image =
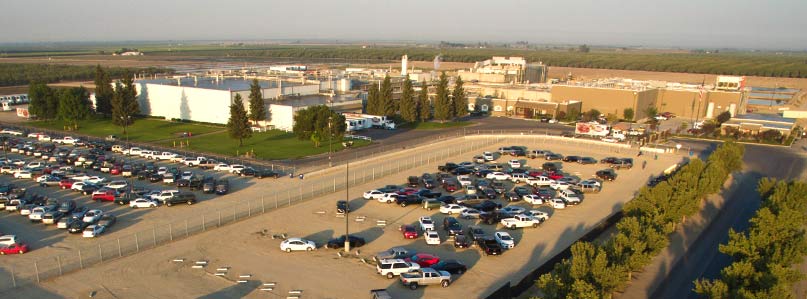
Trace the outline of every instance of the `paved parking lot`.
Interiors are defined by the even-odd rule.
[[[284,233],[289,236],[309,238],[321,245],[332,237],[343,234],[346,220],[335,216],[335,201],[346,198],[344,191],[334,193],[186,239],[139,254],[54,279],[44,284],[46,289],[30,288],[18,294],[48,295],[53,293],[70,297],[83,296],[90,291],[99,291],[97,298],[128,297],[174,297],[180,295],[187,297],[242,297],[261,298],[266,296],[252,284],[236,284],[232,282],[240,274],[252,274],[251,281],[276,282],[277,286],[272,292],[279,297],[292,289],[302,289],[306,298],[359,298],[367,296],[368,289],[388,288],[395,298],[445,298],[482,297],[511,280],[516,281],[576,240],[599,222],[619,209],[648,178],[679,161],[680,157],[660,155],[657,160],[649,160],[646,170],[639,166],[642,160],[634,156],[637,166],[630,170],[620,170],[616,182],[606,182],[601,193],[586,195],[582,204],[557,211],[545,206],[531,207],[522,201],[514,204],[550,212],[551,218],[539,228],[509,231],[516,240],[516,247],[497,257],[483,256],[477,248],[455,250],[444,232],[438,229],[443,243],[438,246],[426,245],[422,237],[406,241],[397,230],[398,225],[415,223],[420,216],[430,215],[440,224],[444,217],[435,210],[427,211],[419,207],[403,207],[360,199],[362,192],[389,184],[404,184],[407,176],[437,171],[433,163],[350,188],[351,207],[354,211],[347,220],[351,230],[369,242],[360,249],[359,257],[369,258],[376,252],[398,245],[444,258],[458,259],[470,268],[466,274],[453,276],[455,283],[446,288],[431,286],[412,291],[403,287],[397,279],[389,280],[376,274],[373,265],[362,263],[358,257],[337,257],[336,251],[322,248],[312,253],[285,253],[278,250],[280,239],[271,239],[272,235]],[[615,155],[610,151],[572,144],[565,145],[545,145],[540,147],[567,155],[575,154],[597,158]],[[587,178],[604,166],[571,164],[564,167],[566,172]],[[190,261],[207,259],[211,264],[204,270],[190,269]],[[224,266],[232,267],[225,279],[207,273]],[[473,154],[449,156],[444,162],[469,161]],[[503,229],[499,226],[482,225],[488,233]],[[388,224],[386,228],[377,227],[375,220],[385,220]],[[461,219],[465,228],[475,221]],[[538,161],[527,160],[529,166],[539,166]],[[185,258],[185,263],[170,262],[176,258]],[[366,221],[356,222],[356,216],[366,216]],[[490,150],[512,143],[489,146]],[[136,280],[126,278],[138,275]]]

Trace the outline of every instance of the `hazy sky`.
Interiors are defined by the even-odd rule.
[[[276,0],[137,0],[121,1],[99,0],[0,0],[0,42],[166,40],[318,39],[365,40],[460,41],[510,41],[525,40],[532,43],[660,46],[807,49],[807,0],[558,0],[547,1],[487,0],[449,0],[298,0],[294,1]]]

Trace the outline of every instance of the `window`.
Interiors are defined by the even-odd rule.
[[[466,108],[470,111],[474,111],[476,107],[474,103],[469,103],[468,106],[468,108]]]
[[[489,110],[489,106],[485,104],[483,104],[482,106],[481,104],[481,108],[480,110],[484,112],[488,112]]]
[[[512,106],[508,106],[507,108],[507,112],[508,111],[512,112],[514,109],[514,107]]]
[[[498,106],[494,106],[494,111],[500,112],[503,111],[502,107],[497,105]]]

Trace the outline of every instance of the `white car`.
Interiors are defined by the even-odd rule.
[[[281,242],[280,247],[281,250],[286,252],[299,251],[309,251],[316,250],[316,246],[315,242],[308,240],[300,238],[289,238]]]
[[[83,181],[95,184],[100,184],[106,181],[106,178],[98,176],[91,176],[87,179]]]
[[[97,225],[91,225],[87,227],[86,227],[84,231],[83,232],[83,237],[88,238],[92,238],[97,236],[101,234],[105,230],[105,226]]]
[[[32,177],[32,172],[25,170],[21,170],[14,172],[13,177],[19,179],[28,178],[26,179],[31,179]]]
[[[510,175],[502,172],[490,172],[492,173],[488,173],[486,176],[487,179],[499,180],[501,181],[510,179]]]
[[[601,141],[609,143],[618,143],[619,141],[620,140],[610,137],[605,137],[601,138]]]
[[[0,131],[0,134],[6,134],[18,136],[22,136],[23,134],[24,133],[19,131],[8,129],[2,129],[4,130]]]
[[[29,169],[33,169],[43,167],[45,166],[45,164],[41,162],[31,162],[24,166],[24,168]]]
[[[246,167],[245,165],[235,164],[231,165],[230,164],[229,172],[233,174],[240,174]]]
[[[82,219],[83,222],[88,223],[94,223],[101,219],[102,215],[103,215],[103,211],[99,210],[95,209],[97,210],[93,210],[87,211]]]
[[[34,133],[30,133],[26,136],[29,138],[37,138],[41,135],[44,135],[44,133],[40,132],[32,132]],[[0,133],[5,133],[6,130],[4,130]]]
[[[565,190],[569,188],[570,186],[570,184],[566,182],[562,181],[554,181],[550,183],[549,187],[555,190]]]
[[[180,178],[183,179],[189,180],[193,177],[194,173],[190,171],[185,171],[181,174]]]
[[[510,215],[517,215],[522,213],[526,211],[526,209],[522,207],[516,206],[507,206],[500,209],[499,212],[503,214]]]
[[[385,193],[381,191],[377,190],[371,190],[369,191],[368,191],[363,194],[363,198],[368,200],[373,199],[379,199],[383,197]]]
[[[390,279],[403,273],[408,273],[420,269],[420,265],[416,263],[412,262],[408,262],[403,259],[380,259],[377,264],[377,273]]]
[[[168,172],[168,171],[167,167],[158,167],[157,172],[157,174],[162,176],[163,175]]]
[[[540,219],[542,222],[548,220],[549,218],[549,214],[545,212],[537,210],[530,210],[525,212],[522,214],[535,218]]]
[[[377,199],[377,200],[382,203],[395,203],[399,195],[396,193],[386,193],[381,197]]]
[[[446,204],[441,206],[439,210],[441,212],[439,213],[451,215],[454,214],[459,214],[466,208],[457,204]]]
[[[522,166],[520,161],[516,159],[512,159],[514,160],[510,160],[508,163],[511,168],[521,168],[521,166]]]
[[[150,199],[142,198],[138,198],[129,202],[129,206],[132,208],[152,208],[157,207],[158,203],[159,202]]]
[[[118,190],[128,187],[128,183],[125,181],[120,180],[116,181],[113,181],[106,185],[107,188]]]
[[[554,180],[551,179],[545,176],[536,176],[538,177],[530,178],[526,179],[526,183],[534,187],[549,186]]]
[[[540,196],[532,194],[527,194],[529,195],[525,195],[521,198],[526,202],[535,205],[540,205],[544,203],[543,199]]]
[[[44,175],[40,176],[35,179],[36,183],[40,183],[44,182],[52,176],[49,175]]]
[[[476,209],[470,208],[466,208],[460,213],[460,217],[466,219],[479,218],[482,213],[482,212]]]
[[[424,237],[428,245],[440,245],[441,241],[439,236],[437,232],[433,230],[429,230],[424,233]]]
[[[122,151],[123,154],[130,155],[137,155],[139,156],[143,150],[141,148],[137,147],[133,147],[129,149],[127,149]]]
[[[16,236],[17,235],[4,235],[0,236],[0,246],[9,246],[19,242],[19,241]]]
[[[90,184],[92,183],[84,182],[75,182],[71,185],[70,190],[77,191],[83,191],[83,187],[86,185]]]
[[[169,160],[172,162],[179,163],[185,164],[183,162],[186,157],[185,156],[177,155]]]
[[[419,218],[419,222],[420,228],[423,231],[435,230],[435,227],[434,222],[431,217],[427,216],[423,216]]]
[[[230,165],[225,163],[220,163],[216,165],[215,165],[213,169],[213,170],[218,171],[230,171]]]
[[[570,190],[560,190],[557,195],[567,203],[567,205],[576,205],[581,203],[581,200],[578,195],[574,192]]]
[[[526,181],[531,178],[526,174],[522,173],[514,173],[510,175],[510,180],[515,183],[518,184],[522,182],[526,182]]]
[[[153,158],[159,160],[170,160],[175,157],[177,156],[177,154],[169,152],[162,152],[158,154],[155,153]]]
[[[565,209],[566,205],[565,203],[562,199],[558,198],[555,198],[548,201],[551,206],[555,209]]]
[[[463,186],[463,187],[472,185],[473,183],[472,179],[467,175],[461,175],[457,177],[457,178],[461,186]]]
[[[494,234],[494,238],[503,248],[507,249],[511,249],[514,248],[515,244],[514,240],[510,234],[506,232],[497,232]]]
[[[79,174],[69,178],[71,179],[78,182],[84,181],[90,179],[88,178],[92,177],[86,174]]]
[[[493,153],[491,152],[484,152],[483,155],[484,160],[487,161],[494,161],[495,159],[495,157]]]
[[[160,152],[154,151],[143,150],[139,155],[142,157],[146,159],[158,159],[160,155]]]

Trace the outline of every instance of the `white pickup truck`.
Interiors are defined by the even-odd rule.
[[[182,163],[190,167],[192,167],[200,165],[203,161],[207,161],[207,158],[205,157],[187,157],[183,159]]]
[[[413,290],[417,289],[421,285],[433,285],[438,284],[444,287],[448,287],[451,283],[451,277],[449,272],[445,271],[439,271],[429,268],[423,268],[412,272],[400,274],[400,279],[403,285],[408,287]]]
[[[542,221],[540,219],[525,215],[521,214],[515,216],[511,218],[506,218],[501,220],[500,223],[505,227],[512,229],[527,227],[531,227],[536,228],[540,225]]]
[[[525,182],[529,185],[535,187],[543,187],[548,186],[554,181],[549,178],[544,176],[539,176],[533,178],[531,177],[526,179]]]
[[[60,144],[74,144],[79,140],[76,138],[74,138],[70,136],[64,136],[66,137],[52,139],[52,142]]]

